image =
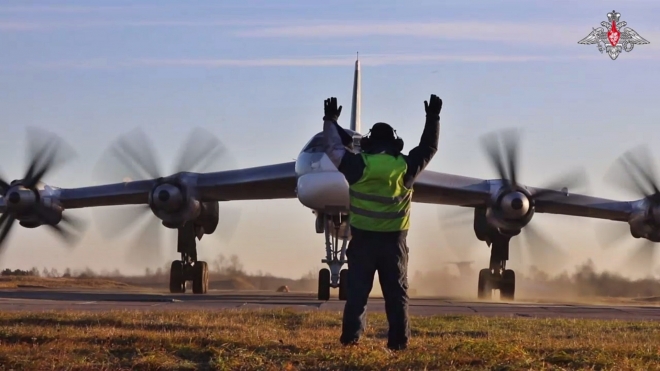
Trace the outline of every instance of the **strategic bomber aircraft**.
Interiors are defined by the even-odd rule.
[[[68,209],[121,205],[138,205],[145,213],[152,212],[165,227],[178,230],[178,251],[182,258],[171,263],[170,292],[176,293],[186,292],[185,281],[192,281],[192,293],[203,294],[208,290],[208,266],[203,260],[198,260],[195,240],[214,232],[220,221],[220,202],[242,200],[297,199],[316,215],[315,231],[325,235],[326,257],[322,261],[329,266],[319,271],[318,299],[329,300],[331,288],[339,288],[339,298],[344,300],[346,293],[345,249],[350,236],[347,220],[349,206],[348,183],[323,152],[322,131],[313,136],[303,147],[296,161],[249,168],[207,173],[189,172],[193,166],[218,156],[218,142],[208,142],[209,133],[194,132],[173,175],[161,177],[155,169],[153,155],[145,152],[144,145],[122,140],[113,148],[127,169],[138,167],[147,175],[145,180],[128,179],[118,183],[79,188],[59,188],[42,184],[41,179],[53,166],[61,144],[58,138],[44,132],[38,139],[47,143],[33,148],[30,166],[22,179],[9,182],[0,179],[0,250],[15,220],[28,229],[46,225],[67,239],[82,228],[77,220],[63,212]],[[513,300],[515,291],[515,273],[505,265],[509,259],[509,241],[524,229],[530,230],[529,223],[536,212],[614,220],[627,223],[633,237],[647,239],[636,255],[647,253],[654,242],[660,242],[660,191],[651,178],[649,164],[627,152],[622,161],[627,163],[628,178],[642,195],[641,199],[633,201],[617,201],[577,194],[569,194],[564,181],[542,188],[526,186],[518,182],[516,167],[517,155],[517,141],[514,135],[504,135],[504,153],[500,153],[496,134],[484,136],[484,145],[501,179],[487,180],[426,170],[420,174],[414,186],[413,202],[459,206],[474,209],[473,228],[477,238],[492,248],[489,266],[479,272],[478,293],[479,298],[490,298],[493,290],[500,290],[501,299]],[[354,138],[352,150],[359,151],[360,129],[360,65],[357,59],[355,66],[350,128],[345,130]]]

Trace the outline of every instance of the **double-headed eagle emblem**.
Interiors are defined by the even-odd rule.
[[[602,54],[604,50],[613,61],[618,57],[622,50],[629,52],[633,50],[635,44],[649,44],[650,42],[643,38],[635,31],[629,27],[625,27],[628,23],[624,21],[619,22],[620,17],[620,13],[613,11],[607,14],[608,21],[601,22],[602,27],[594,28],[590,34],[578,42],[578,44],[588,45],[597,43],[598,49]]]

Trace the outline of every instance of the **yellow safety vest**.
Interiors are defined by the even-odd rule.
[[[366,165],[362,176],[359,181],[350,186],[350,225],[362,230],[384,232],[409,230],[409,217],[412,195],[412,190],[404,187],[404,177],[407,172],[407,164],[403,156],[394,156],[387,154],[369,154],[361,153],[362,157]]]

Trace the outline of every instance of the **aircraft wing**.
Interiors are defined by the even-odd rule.
[[[536,212],[584,217],[620,221],[628,221],[633,210],[633,203],[626,201],[618,201],[578,194],[565,194],[559,191],[554,191],[538,197],[536,200]],[[541,189],[535,188],[528,188],[533,195]]]
[[[295,162],[287,162],[278,164],[197,175],[197,186],[202,200],[227,201],[296,198],[296,185]],[[491,196],[491,181],[487,180],[425,170],[419,176],[414,184],[413,202],[471,207],[485,206]],[[633,209],[633,203],[612,200],[577,194],[565,194],[560,191],[551,191],[536,199],[536,212],[623,221],[627,221]],[[65,209],[119,205],[146,204],[150,192],[156,184],[157,180],[146,180],[71,189],[60,189],[59,199]],[[533,195],[543,189],[527,187]]]
[[[296,182],[295,161],[277,164],[243,169],[201,174],[197,174],[197,186],[202,200],[230,201],[235,200],[276,199],[296,198]],[[59,199],[64,209],[70,209],[103,206],[141,204],[147,204],[150,192],[158,181],[154,179],[71,189],[59,189]]]
[[[297,198],[296,191],[297,181],[295,169],[295,162],[288,162],[272,165],[213,173],[200,174],[198,180],[198,187],[203,200],[207,199],[223,201],[240,200],[283,199]]]
[[[490,196],[490,186],[489,181],[480,179],[436,172],[425,170],[420,173],[415,182],[413,188],[413,202],[474,207],[485,205]]]
[[[491,196],[491,192],[497,189],[496,184],[491,191],[491,181],[486,180],[424,170],[419,176],[414,185],[413,202],[471,207],[485,206]],[[526,187],[533,196],[543,190],[544,194],[536,198],[535,212],[622,221],[628,221],[633,209],[633,202],[618,201],[578,194],[564,193],[560,191],[550,191],[540,188]]]

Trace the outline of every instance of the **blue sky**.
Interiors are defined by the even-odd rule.
[[[202,126],[221,138],[233,151],[241,168],[292,160],[311,136],[322,129],[322,100],[336,95],[349,113],[353,66],[357,50],[362,61],[363,127],[381,120],[393,124],[411,149],[420,136],[424,120],[423,101],[433,93],[443,98],[440,150],[428,169],[484,178],[495,176],[479,146],[479,136],[489,131],[513,126],[523,128],[522,182],[539,186],[574,166],[585,166],[590,177],[590,194],[628,200],[630,196],[603,182],[606,170],[623,151],[635,145],[660,143],[660,134],[655,129],[660,113],[654,92],[660,82],[660,25],[660,3],[649,1],[558,1],[421,1],[335,2],[200,1],[86,2],[0,2],[0,111],[2,115],[0,150],[2,174],[13,179],[25,171],[25,127],[38,126],[57,132],[77,151],[78,158],[45,180],[64,188],[98,184],[91,174],[103,150],[119,135],[139,126],[149,133],[164,168],[173,164],[175,153],[191,126]],[[229,246],[207,238],[200,243],[201,254],[209,260],[218,253],[240,255],[247,269],[294,277],[321,267],[323,237],[314,233],[312,214],[296,200],[234,203],[242,212],[240,226]],[[94,224],[76,251],[69,253],[49,231],[15,229],[3,263],[15,267],[69,266],[138,272],[142,269],[123,267],[129,237],[111,242],[99,238]],[[534,221],[574,255],[577,263],[592,258],[601,269],[614,266],[618,255],[603,255],[595,240],[592,221],[538,214]],[[455,260],[438,228],[437,211],[451,208],[416,204],[411,235],[411,269],[432,269],[439,261]],[[611,60],[594,46],[577,45],[614,8],[639,34],[651,42]],[[162,266],[176,257],[172,232],[162,231],[171,237],[161,260],[151,264]],[[488,249],[480,248],[478,267],[486,264]],[[88,209],[74,213],[92,219]],[[349,125],[347,113],[340,123]]]

